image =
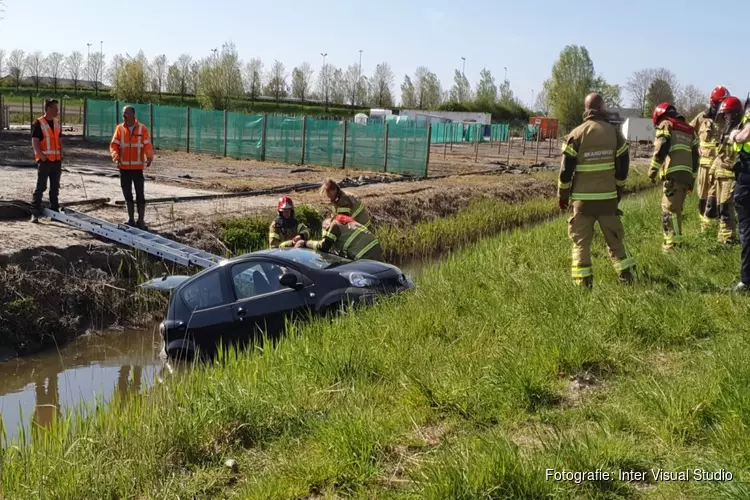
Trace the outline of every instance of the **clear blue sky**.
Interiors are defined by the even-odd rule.
[[[302,61],[310,61],[316,69],[322,62],[321,52],[328,52],[327,61],[341,68],[358,61],[358,50],[363,49],[363,72],[369,76],[377,63],[387,60],[395,73],[395,98],[400,99],[400,85],[406,73],[412,74],[417,66],[425,65],[438,75],[445,90],[453,84],[453,70],[461,68],[461,56],[466,57],[466,74],[474,87],[481,67],[488,67],[500,84],[506,66],[513,91],[527,103],[533,90],[537,93],[562,48],[569,43],[587,46],[597,72],[610,83],[624,84],[630,73],[641,68],[665,66],[676,74],[681,84],[693,84],[706,93],[718,83],[726,85],[734,95],[744,96],[750,88],[750,69],[741,58],[730,54],[744,42],[742,18],[748,4],[740,1],[665,3],[638,0],[611,2],[578,1],[424,0],[287,0],[279,2],[242,0],[153,0],[146,2],[107,3],[100,0],[69,0],[51,6],[52,29],[46,29],[43,5],[29,0],[5,0],[6,8],[0,26],[0,46],[8,52],[13,49],[70,52],[77,49],[86,54],[88,42],[97,51],[102,40],[106,57],[119,53],[135,54],[141,48],[149,58],[164,52],[172,60],[185,51],[200,59],[227,41],[234,42],[243,60],[261,56],[267,68],[274,59],[282,60],[289,71]],[[717,5],[722,13],[735,13],[736,28],[717,24]],[[726,63],[721,67],[711,60],[718,54]],[[705,41],[722,41],[722,47],[710,46]],[[675,42],[669,42],[669,29],[675,30]],[[656,24],[659,18],[667,19],[663,27]]]

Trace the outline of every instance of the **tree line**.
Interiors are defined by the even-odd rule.
[[[582,46],[571,45],[565,47],[552,68],[551,75],[543,84],[543,89],[537,96],[534,107],[539,112],[559,119],[561,128],[567,131],[581,123],[585,96],[591,92],[598,92],[603,96],[606,105],[609,109],[622,107],[622,88],[618,85],[608,84],[603,77],[596,75],[594,65],[586,48]],[[630,97],[632,106],[637,109],[640,116],[650,117],[655,106],[662,102],[672,102],[681,114],[689,120],[707,107],[708,96],[692,85],[681,86],[673,72],[664,68],[649,68],[636,71],[626,82],[625,89]]]
[[[276,60],[267,65],[259,58],[242,61],[233,43],[226,43],[209,57],[195,59],[189,54],[183,54],[171,63],[163,53],[149,60],[141,50],[136,55],[118,54],[109,60],[100,52],[86,54],[76,51],[67,56],[55,51],[47,56],[38,51],[26,54],[22,49],[7,53],[0,48],[0,76],[7,74],[16,89],[29,80],[38,92],[41,86],[53,88],[56,93],[62,82],[78,91],[83,83],[98,92],[106,84],[111,87],[110,94],[119,100],[141,102],[150,95],[166,93],[186,97],[195,95],[203,107],[210,109],[227,109],[233,100],[248,97],[252,100],[262,97],[278,100],[293,98],[303,103],[313,101],[333,105],[348,105],[358,107],[392,108],[396,105],[395,75],[387,62],[378,63],[371,75],[365,75],[356,62],[343,69],[326,63],[316,71],[309,62],[303,62],[289,70],[283,62]],[[528,112],[513,95],[508,80],[498,86],[489,70],[484,69],[474,91],[465,75],[456,70],[452,88],[444,89],[437,75],[422,65],[411,75],[406,75],[400,87],[400,107],[424,110],[446,109],[490,112],[500,117],[528,116]]]

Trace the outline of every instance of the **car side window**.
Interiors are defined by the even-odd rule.
[[[226,303],[225,298],[223,294],[219,272],[215,271],[207,274],[197,279],[182,290],[181,295],[183,299],[190,309],[194,311],[212,308]]]
[[[233,266],[231,274],[234,288],[238,300],[246,299],[278,291],[284,288],[279,282],[279,278],[287,271],[285,267],[269,262],[252,262],[248,263],[243,263]]]

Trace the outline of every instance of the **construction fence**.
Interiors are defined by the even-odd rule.
[[[434,123],[431,127],[431,144],[455,143],[468,142],[487,142],[489,140],[494,142],[499,141],[507,141],[510,131],[510,127],[508,123],[498,124],[493,124],[489,126],[477,123],[466,123],[455,122],[451,123]],[[489,136],[487,136],[487,128],[489,128]]]
[[[427,177],[431,131],[430,127],[416,127],[412,124],[384,123],[363,125],[352,122],[280,115],[239,113],[157,105],[86,99],[84,103],[84,138],[94,142],[110,142],[116,125],[121,121],[121,109],[127,105],[133,106],[138,120],[149,127],[154,147],[158,149],[210,154],[235,158],[390,172],[419,177]]]

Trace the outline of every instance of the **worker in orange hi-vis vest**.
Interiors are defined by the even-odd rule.
[[[123,109],[123,123],[117,125],[110,146],[111,155],[119,170],[122,191],[127,205],[128,215],[127,225],[136,226],[142,229],[146,229],[144,218],[145,212],[144,177],[143,171],[144,167],[149,167],[153,160],[153,148],[147,127],[136,120],[135,109],[126,105]],[[132,188],[135,187],[136,196],[135,201],[138,211],[138,221],[134,221],[134,204]]]
[[[61,128],[58,118],[58,100],[45,100],[45,114],[34,122],[32,126],[32,145],[38,170],[36,188],[33,194],[33,211],[31,222],[37,223],[42,209],[42,198],[49,185],[50,210],[59,211],[58,200],[62,166],[63,153],[62,149]]]

